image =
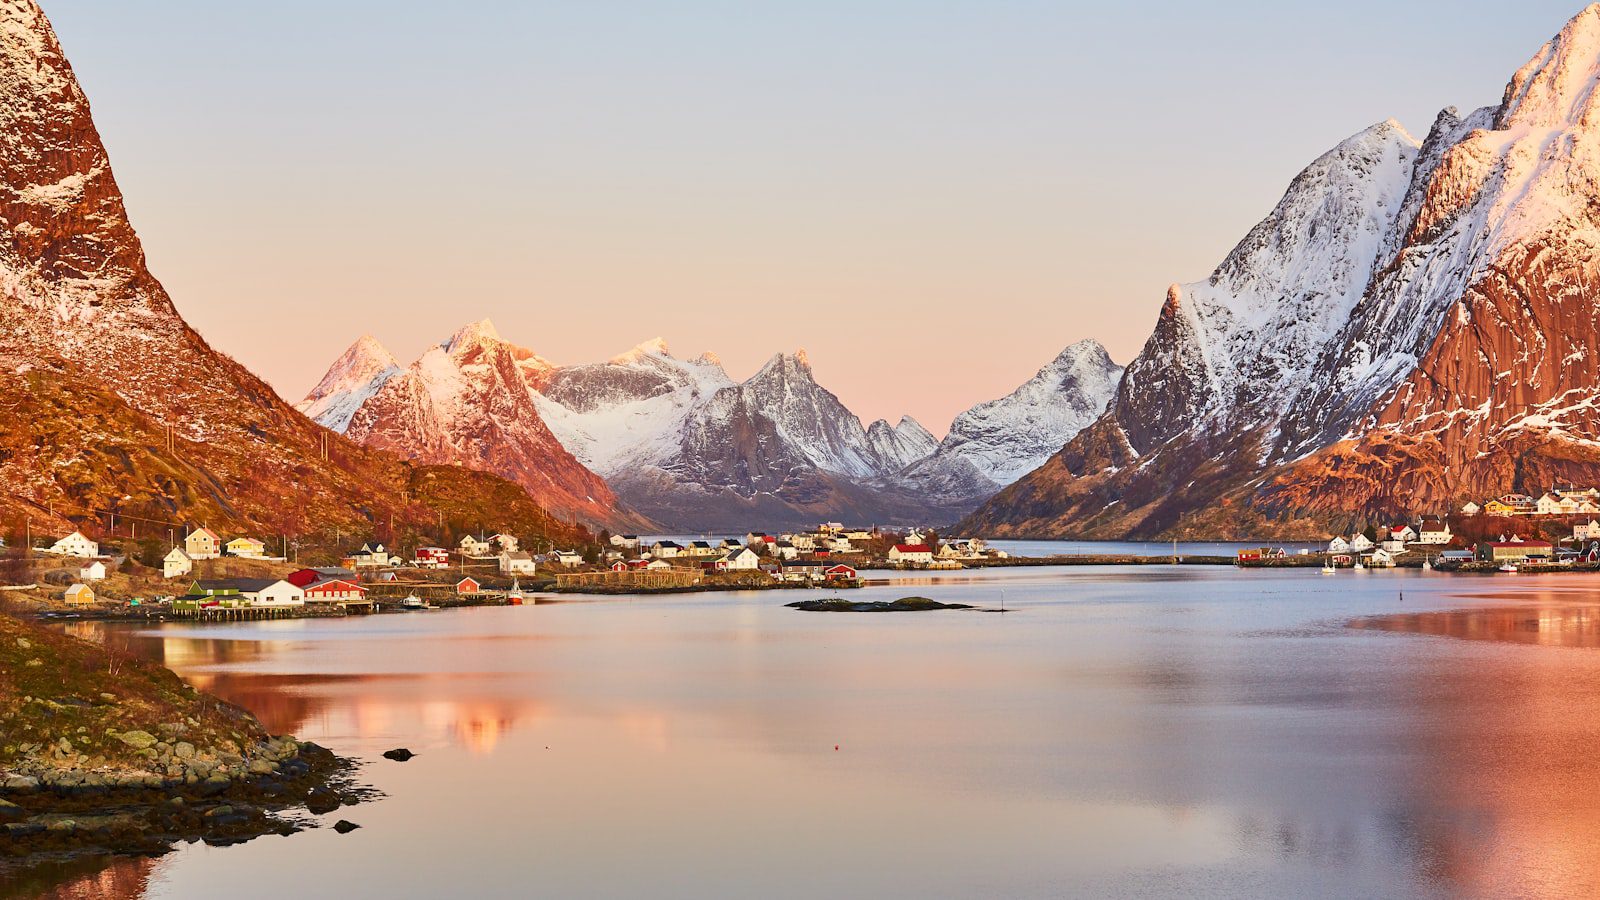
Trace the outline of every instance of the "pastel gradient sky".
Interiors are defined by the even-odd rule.
[[[806,347],[819,379],[865,419],[913,414],[940,435],[955,412],[1009,392],[1072,341],[1094,336],[1125,362],[1143,345],[1170,283],[1204,278],[1306,164],[1346,136],[1392,115],[1421,137],[1440,107],[1494,104],[1511,74],[1581,6],[1573,0],[1116,3],[1012,0],[806,0],[802,2],[500,2],[496,0],[280,0],[271,4],[183,0],[45,0],[88,95],[152,265],[192,324],[296,401],[355,337],[371,332],[406,363],[465,321],[490,316],[505,336],[559,363],[595,362],[659,334],[683,357],[713,349],[742,378],[776,351]]]

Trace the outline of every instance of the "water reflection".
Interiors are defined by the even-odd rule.
[[[1600,648],[1600,607],[1540,605],[1534,608],[1494,608],[1395,614],[1360,618],[1350,621],[1350,627],[1357,629],[1437,636],[1468,640],[1540,645],[1549,647]]]

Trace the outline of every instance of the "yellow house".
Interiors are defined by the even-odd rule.
[[[261,541],[246,537],[242,537],[229,541],[226,545],[226,551],[228,555],[243,558],[260,558],[265,556],[265,544]]]
[[[1499,500],[1490,500],[1481,508],[1484,514],[1495,516],[1511,516],[1516,514],[1517,510],[1509,504],[1504,503]]]
[[[221,544],[220,537],[213,531],[207,527],[202,527],[191,532],[185,538],[185,551],[191,560],[204,560],[217,558],[220,554]]]
[[[70,605],[85,605],[94,603],[96,598],[93,590],[85,584],[76,583],[68,587],[64,595],[64,601]]]

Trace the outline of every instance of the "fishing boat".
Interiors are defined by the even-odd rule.
[[[1519,570],[1517,566],[1509,561],[1499,566],[1498,571],[1505,573],[1517,573]]]
[[[519,606],[524,604],[524,595],[520,588],[519,580],[514,579],[513,584],[506,595],[508,605]]]
[[[1356,571],[1363,571],[1367,568],[1358,556],[1354,562],[1352,569]]]
[[[404,598],[401,602],[402,608],[409,610],[425,610],[429,608],[428,604],[424,600],[413,593]]]
[[[1421,567],[1423,571],[1432,571],[1433,568],[1430,561],[1425,559],[1425,560]]]
[[[1321,570],[1322,574],[1334,574],[1336,570],[1332,563],[1330,558],[1325,557],[1325,561]]]

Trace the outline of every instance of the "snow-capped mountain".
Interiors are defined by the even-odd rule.
[[[1473,497],[1600,479],[1600,338],[1596,324],[1600,266],[1600,4],[1581,11],[1510,80],[1501,103],[1463,116],[1447,108],[1420,144],[1389,120],[1342,142],[1297,177],[1282,200],[1206,281],[1172,288],[1145,349],[1128,368],[1110,410],[1043,467],[994,498],[967,524],[1017,534],[1311,534],[1392,515],[1438,513]]]
[[[536,500],[559,516],[618,527],[637,526],[645,521],[622,509],[605,481],[581,464],[547,427],[539,411],[537,392],[555,372],[555,367],[531,352],[503,340],[488,319],[466,325],[402,370],[375,340],[364,337],[342,356],[299,407],[325,425],[364,445],[392,451],[422,462],[460,465],[505,477],[523,486]]]
[[[394,357],[373,336],[367,335],[357,340],[334,364],[308,395],[295,408],[335,431],[344,432],[356,411],[391,378],[400,373],[401,369]]]
[[[909,416],[903,416],[895,426],[883,419],[876,420],[867,427],[866,434],[868,448],[873,455],[875,469],[880,472],[895,473],[929,456],[938,449],[939,442],[920,422]]]
[[[956,417],[938,451],[940,458],[962,458],[997,487],[1009,484],[1041,465],[1079,432],[1105,412],[1124,370],[1112,361],[1101,343],[1085,339],[1066,348],[1048,365],[1006,397],[979,404]]]

